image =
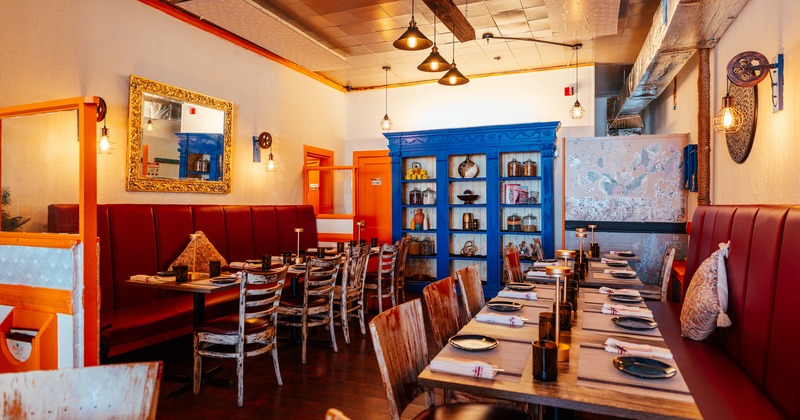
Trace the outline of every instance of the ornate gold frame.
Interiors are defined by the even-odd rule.
[[[129,142],[128,146],[127,181],[126,190],[131,191],[208,193],[229,193],[231,188],[231,141],[233,106],[231,102],[222,100],[137,76],[131,74],[129,94]],[[223,137],[224,141],[223,172],[222,181],[155,179],[141,176],[142,168],[142,124],[143,92],[156,94],[161,96],[218,110],[223,111],[225,116]]]

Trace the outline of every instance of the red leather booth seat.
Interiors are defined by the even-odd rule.
[[[800,304],[800,206],[743,205],[739,206],[700,206],[694,212],[684,291],[699,265],[723,242],[730,240],[730,250],[727,271],[729,291],[728,314],[733,322],[731,327],[718,329],[706,341],[698,342],[680,337],[680,304],[660,302],[651,305],[655,318],[704,418],[743,419],[800,418]]]
[[[161,270],[166,270],[187,246],[190,234],[200,229],[228,262],[256,258],[266,253],[274,255],[297,248],[297,235],[293,228],[303,227],[300,246],[306,248],[317,247],[316,217],[312,206],[187,205],[114,204],[98,205],[97,218],[100,249],[101,327],[111,326],[107,331],[111,356],[123,353],[192,332],[192,297],[189,293],[143,288],[124,283],[130,276],[138,274],[153,274]],[[48,210],[49,216],[48,229],[53,232],[77,232],[77,205],[51,205]],[[206,295],[206,320],[235,312],[237,307],[238,289]]]

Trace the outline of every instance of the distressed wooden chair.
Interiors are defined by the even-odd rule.
[[[312,257],[307,260],[303,286],[304,291],[302,295],[287,297],[282,300],[278,312],[281,316],[278,321],[279,325],[301,328],[302,340],[302,364],[306,363],[308,328],[312,327],[327,326],[330,332],[333,349],[338,353],[334,327],[334,296],[335,284],[342,258],[340,255],[330,258],[318,258]]]
[[[69,369],[28,371],[24,372],[0,374],[0,387],[4,395],[4,402],[0,407],[0,419],[50,418],[120,418],[155,419],[159,394],[162,362],[142,362],[144,363],[116,364]]]
[[[405,269],[410,244],[412,237],[410,234],[401,239],[399,246],[397,260],[395,267],[396,300],[396,302],[401,303],[406,302],[404,285],[405,283]]]
[[[667,291],[672,270],[672,267],[676,251],[675,246],[671,245],[667,245],[665,250],[659,275],[659,284],[647,284],[641,292],[642,295],[645,299],[665,301],[667,296]]]
[[[325,420],[351,420],[349,416],[348,418],[342,411],[335,408],[330,408],[326,411]]]
[[[485,305],[485,301],[483,292],[479,266],[475,264],[462,268],[456,272],[456,276],[461,292],[462,299],[465,309],[466,317],[466,321],[471,320]]]
[[[527,418],[526,414],[508,408],[485,404],[449,404],[434,406],[433,391],[429,388],[420,387],[417,382],[418,375],[429,364],[427,341],[424,326],[422,306],[418,298],[389,309],[375,317],[370,323],[370,330],[378,363],[386,393],[392,419],[399,420],[403,412],[418,396],[423,395],[425,411],[419,414],[414,418],[431,419],[503,419],[510,420]]]
[[[389,244],[381,244],[378,257],[378,271],[374,273],[368,273],[365,282],[365,292],[367,297],[374,296],[377,298],[379,312],[383,312],[383,302],[384,298],[390,298],[392,306],[397,306],[395,289],[396,285],[395,270],[399,247],[399,241],[395,245]]]
[[[509,245],[503,249],[505,272],[507,282],[522,282],[524,278],[521,267],[519,249],[513,245]]]
[[[458,299],[456,292],[454,277],[448,277],[425,286],[423,290],[423,297],[429,316],[433,338],[437,350],[441,350],[447,343],[449,338],[456,334],[462,328]]]
[[[352,247],[347,251],[345,265],[342,271],[340,285],[336,286],[334,296],[335,312],[340,319],[346,343],[350,344],[349,325],[350,318],[357,318],[360,324],[362,335],[366,334],[365,326],[364,303],[364,285],[370,248],[368,244],[363,244],[358,246]]]
[[[278,385],[283,385],[278,360],[277,335],[277,311],[281,298],[281,293],[288,269],[287,265],[274,271],[243,271],[240,285],[239,310],[237,315],[233,315],[202,324],[196,327],[194,333],[194,375],[193,390],[195,395],[199,394],[202,378],[202,357],[225,358],[235,358],[237,362],[237,390],[238,406],[243,407],[243,392],[244,358],[253,357],[271,351]]]

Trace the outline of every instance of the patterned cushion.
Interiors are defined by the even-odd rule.
[[[681,335],[687,338],[700,341],[705,339],[709,336],[716,326],[729,326],[729,321],[724,311],[727,307],[727,278],[725,270],[725,260],[728,254],[727,244],[721,244],[721,248],[710,255],[700,266],[695,273],[688,287],[680,316],[681,326]]]
[[[184,265],[188,266],[190,271],[199,272],[209,272],[209,261],[214,260],[220,261],[222,266],[227,265],[227,262],[211,243],[202,231],[196,231],[195,238],[191,239],[188,245],[177,259],[172,263],[172,267],[179,265]]]

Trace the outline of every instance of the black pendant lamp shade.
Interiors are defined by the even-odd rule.
[[[449,86],[462,85],[468,83],[469,79],[462,74],[457,68],[457,67],[454,59],[449,71],[442,76],[442,78],[438,80],[438,83],[444,85]]]
[[[400,38],[393,42],[393,46],[398,49],[409,51],[417,51],[426,49],[432,46],[433,42],[426,37],[417,27],[417,23],[414,19],[414,1],[412,0],[412,16],[407,29]]]

